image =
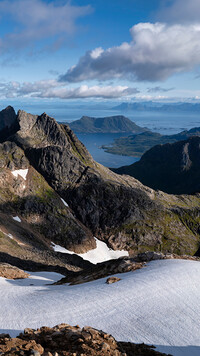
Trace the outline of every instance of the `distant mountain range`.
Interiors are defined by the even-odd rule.
[[[177,134],[171,135],[163,135],[154,132],[148,131],[135,135],[131,135],[127,137],[123,137],[115,139],[113,144],[109,146],[104,145],[101,147],[109,153],[123,155],[136,157],[140,157],[148,150],[152,147],[159,144],[163,144],[176,142],[182,140],[188,139],[189,137],[196,136],[200,136],[200,127],[190,129],[189,131],[185,130]]]
[[[142,132],[147,131],[147,129],[139,126],[137,125],[129,119],[124,116],[120,115],[116,115],[118,116],[115,116],[99,118],[84,116],[79,120],[74,121],[70,123],[69,124],[70,128],[76,133],[130,133],[137,133],[137,134]]]
[[[122,103],[119,105],[112,107],[113,110],[130,111],[149,111],[168,112],[200,112],[200,104],[196,103],[195,104],[191,103],[170,103],[166,104],[158,103],[150,101],[151,102],[146,102]]]
[[[192,194],[200,191],[200,137],[195,136],[182,141],[155,146],[146,152],[139,161],[129,166],[125,166],[112,170],[119,174],[127,174],[139,180],[144,184],[154,189],[158,189],[171,194]]]

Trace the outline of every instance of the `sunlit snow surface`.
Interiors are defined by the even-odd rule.
[[[80,326],[89,325],[112,334],[118,340],[141,342],[157,345],[158,350],[177,356],[181,355],[194,356],[200,355],[200,263],[195,261],[173,260],[152,261],[143,269],[119,275],[122,280],[111,285],[105,284],[106,278],[84,284],[74,286],[62,285],[56,286],[44,285],[60,278],[58,274],[45,272],[31,274],[31,279],[11,281],[0,278],[0,332],[9,331],[13,336],[26,327],[36,328],[45,325],[52,326],[62,322]]]
[[[15,170],[11,172],[17,179],[18,175],[22,177],[25,181],[26,180],[27,172],[28,174],[28,169],[18,169],[20,170]]]
[[[120,257],[128,256],[129,255],[127,251],[123,250],[116,250],[116,251],[109,248],[108,247],[105,243],[95,238],[96,242],[96,248],[87,252],[82,254],[77,254],[84,259],[89,261],[94,264],[110,260],[111,259],[116,259]],[[52,248],[53,246],[54,251],[58,252],[65,253],[73,254],[74,252],[68,250],[59,245],[52,243]]]

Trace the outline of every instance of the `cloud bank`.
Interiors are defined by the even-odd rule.
[[[177,23],[199,23],[200,17],[200,1],[198,0],[175,0],[168,2],[170,1],[165,0],[163,8],[157,13],[157,18],[166,22]]]
[[[61,2],[57,0],[50,2],[46,2],[42,0],[4,0],[0,2],[0,21],[2,21],[6,15],[7,20],[14,21],[14,27],[8,28],[7,32],[0,39],[0,50],[1,52],[12,49],[26,48],[28,46],[32,45],[37,41],[47,39],[50,41],[45,45],[49,47],[49,42],[54,46],[54,48],[59,47],[66,36],[70,35],[76,30],[76,20],[81,17],[89,14],[93,9],[89,6],[73,6],[67,1]]]
[[[67,88],[62,86],[62,84],[54,80],[46,80],[38,81],[33,83],[25,82],[21,84],[18,82],[4,82],[0,83],[0,98],[32,97],[39,98],[49,98],[70,99],[93,98],[101,98],[105,99],[118,98],[126,96],[131,96],[140,92],[135,88],[130,88],[126,86],[106,86],[102,87],[100,86],[96,86],[88,87],[86,84],[76,88]]]
[[[196,66],[200,64],[200,25],[169,25],[162,23],[140,23],[129,29],[133,40],[129,43],[125,42],[118,46],[109,48],[106,50],[99,48],[86,52],[84,56],[80,58],[78,63],[69,69],[66,74],[60,76],[59,80],[65,82],[80,82],[86,80],[108,80],[116,78],[125,78],[130,80],[147,81],[158,81],[163,80],[176,73],[190,71]]]

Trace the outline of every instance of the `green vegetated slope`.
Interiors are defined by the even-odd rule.
[[[195,254],[198,250],[200,241],[199,227],[200,205],[200,195],[188,196],[180,196],[170,195],[148,188],[132,177],[118,175],[94,161],[84,146],[76,137],[68,126],[59,124],[45,113],[39,116],[28,114],[23,111],[19,111],[16,117],[17,129],[15,133],[7,137],[6,142],[2,144],[2,156],[5,162],[1,168],[2,177],[0,184],[2,188],[0,196],[2,214],[7,213],[10,222],[14,214],[21,216],[23,224],[28,224],[29,231],[33,231],[32,244],[34,244],[36,231],[43,239],[52,240],[76,251],[83,251],[95,247],[94,236],[104,241],[114,249],[125,249],[131,252],[137,252],[149,250],[168,252]],[[27,180],[13,177],[12,170],[28,168]],[[13,150],[19,152],[20,159],[13,160]],[[69,204],[69,208],[64,205],[60,198],[61,197]],[[7,229],[7,224],[2,220],[2,229]],[[6,196],[5,193],[4,184],[8,192]],[[17,226],[21,223],[14,222]]]
[[[127,137],[123,137],[115,139],[112,145],[108,146],[104,145],[102,147],[106,152],[114,154],[124,155],[136,157],[140,157],[148,150],[154,146],[157,145],[169,143],[173,143],[178,141],[186,139],[193,136],[200,136],[200,127],[190,129],[189,131],[186,130],[174,135],[161,135],[161,134],[149,131],[145,132],[135,135],[131,135]]]

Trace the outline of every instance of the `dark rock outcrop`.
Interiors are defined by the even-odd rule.
[[[137,270],[142,268],[145,264],[142,262],[136,262],[135,259],[129,258],[123,257],[125,258],[119,258],[114,260],[110,260],[105,262],[99,263],[95,265],[90,266],[85,270],[76,273],[76,275],[67,276],[56,282],[53,284],[58,285],[68,283],[71,285],[86,283],[95,280],[102,278],[107,277],[114,274],[129,272],[133,272]]]
[[[14,107],[9,106],[7,107],[1,111],[0,112],[0,142],[3,142],[6,138],[9,135],[15,132],[20,128],[16,119],[16,114],[13,108]]]
[[[138,179],[144,184],[154,189],[158,189],[171,194],[193,194],[200,191],[200,137],[195,136],[185,140],[171,144],[157,145],[145,153],[140,160],[132,165],[115,169],[113,170],[120,174],[128,174]]]

